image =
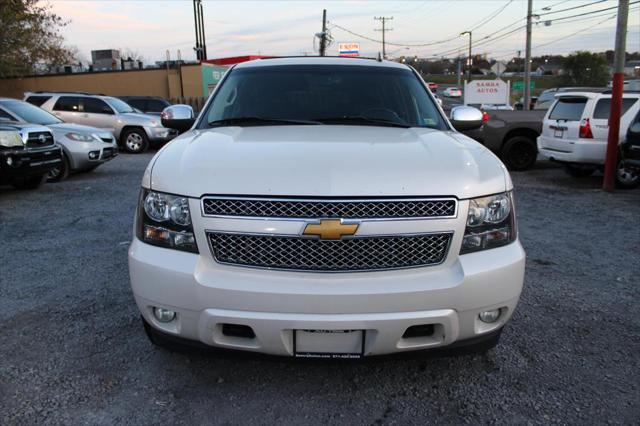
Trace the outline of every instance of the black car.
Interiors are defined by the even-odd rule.
[[[128,104],[132,107],[146,114],[158,115],[159,116],[163,110],[167,107],[171,105],[166,99],[160,97],[144,96],[120,96],[119,98]]]
[[[625,169],[640,175],[640,111],[638,113],[630,125],[627,132],[625,142],[621,145],[622,153]]]
[[[62,161],[62,152],[60,146],[55,143],[53,134],[48,128],[39,125],[20,123],[10,121],[0,120],[0,184],[10,184],[19,189],[36,189],[45,179],[49,172],[60,165]]]

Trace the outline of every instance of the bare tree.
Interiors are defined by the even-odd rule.
[[[34,73],[38,68],[49,69],[54,66],[68,64],[74,60],[73,53],[64,44],[64,40],[60,33],[60,29],[68,24],[66,20],[52,12],[50,3],[38,0],[0,0],[0,77],[19,76]]]

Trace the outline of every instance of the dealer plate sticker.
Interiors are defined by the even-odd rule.
[[[303,358],[353,359],[357,359],[363,357],[366,334],[365,330],[314,330],[302,329],[300,330],[293,330],[293,341],[294,357]]]

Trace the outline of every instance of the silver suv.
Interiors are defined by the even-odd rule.
[[[54,114],[66,122],[85,125],[107,129],[113,133],[122,148],[131,153],[142,153],[153,143],[164,143],[177,136],[177,132],[162,126],[159,117],[138,113],[128,104],[115,97],[85,93],[67,92],[26,92],[24,100]]]

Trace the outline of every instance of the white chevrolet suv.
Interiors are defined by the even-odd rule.
[[[542,132],[537,141],[539,153],[545,158],[562,163],[569,174],[578,177],[585,177],[604,167],[609,128],[608,123],[611,105],[611,91],[594,89],[590,91],[563,91],[556,95],[556,100],[549,109],[543,121]],[[623,96],[619,143],[623,143],[629,125],[640,109],[640,92],[625,92]],[[637,187],[640,183],[640,175],[633,169],[625,166],[620,154],[616,176],[616,183],[619,187],[628,188]]]
[[[190,107],[176,104],[163,111],[163,125],[184,132],[155,155],[144,174],[129,258],[131,286],[148,335],[154,344],[192,343],[278,355],[301,357],[352,358],[423,349],[464,346],[483,351],[495,345],[503,328],[515,310],[523,285],[525,254],[518,238],[510,175],[499,159],[483,146],[455,130],[480,127],[483,114],[471,107],[454,108],[449,122],[418,74],[407,66],[391,62],[349,58],[278,58],[241,63],[228,71],[196,120]]]

